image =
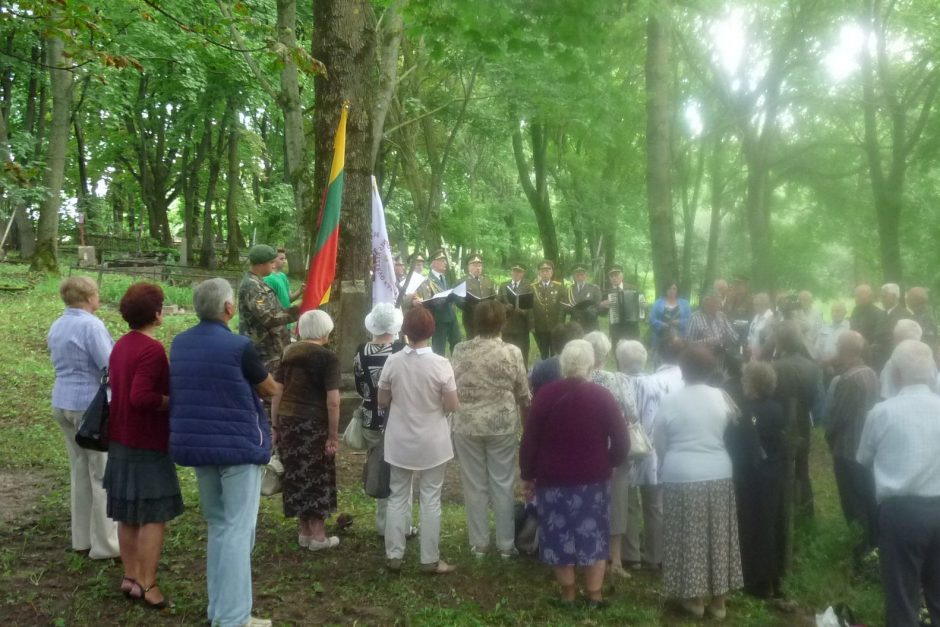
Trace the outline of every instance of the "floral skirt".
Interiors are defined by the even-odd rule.
[[[610,523],[610,481],[585,485],[537,488],[537,506],[539,525],[539,549],[541,561],[552,566],[564,566],[568,565],[587,566],[609,558]]]
[[[685,599],[722,595],[743,585],[735,499],[732,479],[688,483],[666,483],[662,485],[664,549],[663,564],[663,587],[666,598]]]
[[[337,509],[337,500],[335,459],[326,455],[325,448],[328,435],[327,416],[308,415],[304,416],[281,415],[279,419],[279,443],[278,452],[284,467],[284,474],[282,478],[284,516],[289,517],[299,517],[303,519],[317,518],[326,519]]]

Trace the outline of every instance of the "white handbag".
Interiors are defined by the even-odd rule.
[[[362,451],[366,450],[368,446],[363,435],[363,424],[362,415],[363,411],[362,407],[358,407],[353,413],[345,430],[341,439],[344,446],[352,450]]]
[[[631,421],[628,425],[628,430],[630,441],[630,449],[628,455],[628,460],[635,461],[641,460],[647,457],[652,453],[653,447],[651,442],[644,428],[639,422]]]
[[[261,496],[271,496],[282,492],[282,476],[284,472],[284,468],[282,463],[276,453],[272,453],[271,460],[262,468],[261,489]]]

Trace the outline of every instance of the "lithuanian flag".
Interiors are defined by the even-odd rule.
[[[344,104],[334,141],[334,149],[332,163],[327,186],[321,204],[317,235],[312,252],[305,290],[301,304],[301,312],[315,309],[329,301],[331,285],[335,277],[338,246],[339,224],[344,179],[345,133],[348,110],[348,106]]]

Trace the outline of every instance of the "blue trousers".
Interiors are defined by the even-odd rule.
[[[248,464],[228,466],[204,466],[195,468],[199,488],[202,513],[208,525],[207,571],[208,603],[207,617],[213,627],[240,627],[250,620],[252,605],[251,553],[254,545],[256,525],[260,498],[261,466]]]

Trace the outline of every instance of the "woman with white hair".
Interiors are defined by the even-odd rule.
[[[303,313],[298,322],[299,340],[285,350],[275,376],[284,388],[272,399],[272,424],[274,439],[284,466],[283,485],[283,507],[285,517],[297,517],[299,521],[298,541],[301,547],[314,551],[332,548],[339,544],[339,537],[325,535],[325,521],[337,507],[335,456],[339,449],[340,370],[337,356],[325,346],[334,327],[330,316],[319,309]]]
[[[362,400],[361,405],[354,412],[351,420],[360,420],[363,427],[363,437],[369,449],[377,445],[383,438],[388,413],[380,408],[377,401],[377,389],[382,370],[389,356],[401,350],[404,346],[402,342],[395,340],[401,329],[403,320],[402,312],[389,303],[377,303],[366,317],[364,323],[366,328],[372,336],[372,340],[359,346],[353,361],[353,370],[356,389]],[[379,536],[384,536],[388,498],[379,498],[376,503],[376,529]]]
[[[610,563],[610,573],[622,577],[629,577],[629,573],[623,569],[622,542],[627,529],[629,479],[630,471],[630,463],[626,460],[614,469],[611,482]],[[618,405],[625,423],[638,419],[632,388],[623,384],[616,375],[603,369],[611,349],[611,343],[605,334],[599,331],[593,331],[583,338],[592,345],[594,356],[594,365],[590,374],[590,380],[603,387],[612,394]]]
[[[520,471],[526,497],[537,495],[540,559],[552,567],[561,589],[561,603],[574,604],[576,593],[575,567],[582,569],[589,607],[603,607],[602,590],[606,566],[610,553],[610,481],[613,469],[624,463],[629,449],[629,439],[622,412],[613,396],[605,388],[589,381],[595,362],[594,350],[587,340],[572,340],[564,348],[559,359],[563,379],[545,385],[533,401],[525,426],[520,449]]]
[[[662,492],[657,480],[658,459],[654,449],[646,457],[632,462],[630,472],[631,486],[628,493],[628,516],[623,552],[624,560],[633,568],[637,569],[645,566],[654,570],[660,567],[662,559]],[[618,377],[622,385],[631,391],[637,410],[637,419],[652,442],[656,411],[663,396],[668,390],[682,386],[681,372],[676,364],[677,355],[676,351],[681,342],[677,336],[664,339],[659,346],[658,357],[662,363],[653,375],[645,375],[648,354],[643,344],[635,340],[624,340],[618,343],[616,355],[620,370]]]

